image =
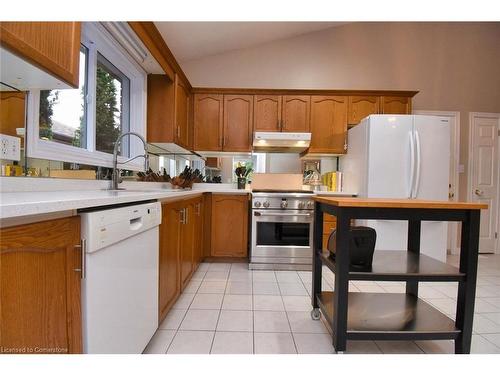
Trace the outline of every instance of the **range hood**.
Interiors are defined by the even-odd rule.
[[[310,147],[311,133],[274,132],[254,132],[253,147],[254,151],[271,152],[301,153]]]

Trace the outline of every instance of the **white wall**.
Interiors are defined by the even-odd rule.
[[[385,23],[354,23],[250,48],[185,62],[181,64],[193,87],[223,87],[341,89],[381,89],[420,90],[414,100],[414,109],[428,110],[461,111],[461,150],[460,163],[466,164],[468,153],[468,111],[500,112],[500,23]],[[466,174],[460,176],[460,198],[465,200]]]

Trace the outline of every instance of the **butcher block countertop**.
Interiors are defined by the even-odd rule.
[[[469,202],[437,201],[426,200],[406,199],[371,198],[336,197],[314,196],[313,199],[318,202],[334,206],[343,207],[397,208],[434,209],[452,209],[468,210],[487,209],[488,205],[486,204]]]

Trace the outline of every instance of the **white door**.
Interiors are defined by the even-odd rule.
[[[476,113],[470,113],[470,133],[469,178],[469,198],[471,201],[484,203],[488,204],[488,209],[481,210],[479,251],[483,253],[495,253],[497,242],[498,198],[498,173],[500,166],[498,144],[500,114]]]

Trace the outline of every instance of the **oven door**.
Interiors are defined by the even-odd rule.
[[[313,226],[314,212],[310,210],[254,210],[252,212],[252,235],[251,258],[251,263],[296,264],[312,264],[313,235]]]

